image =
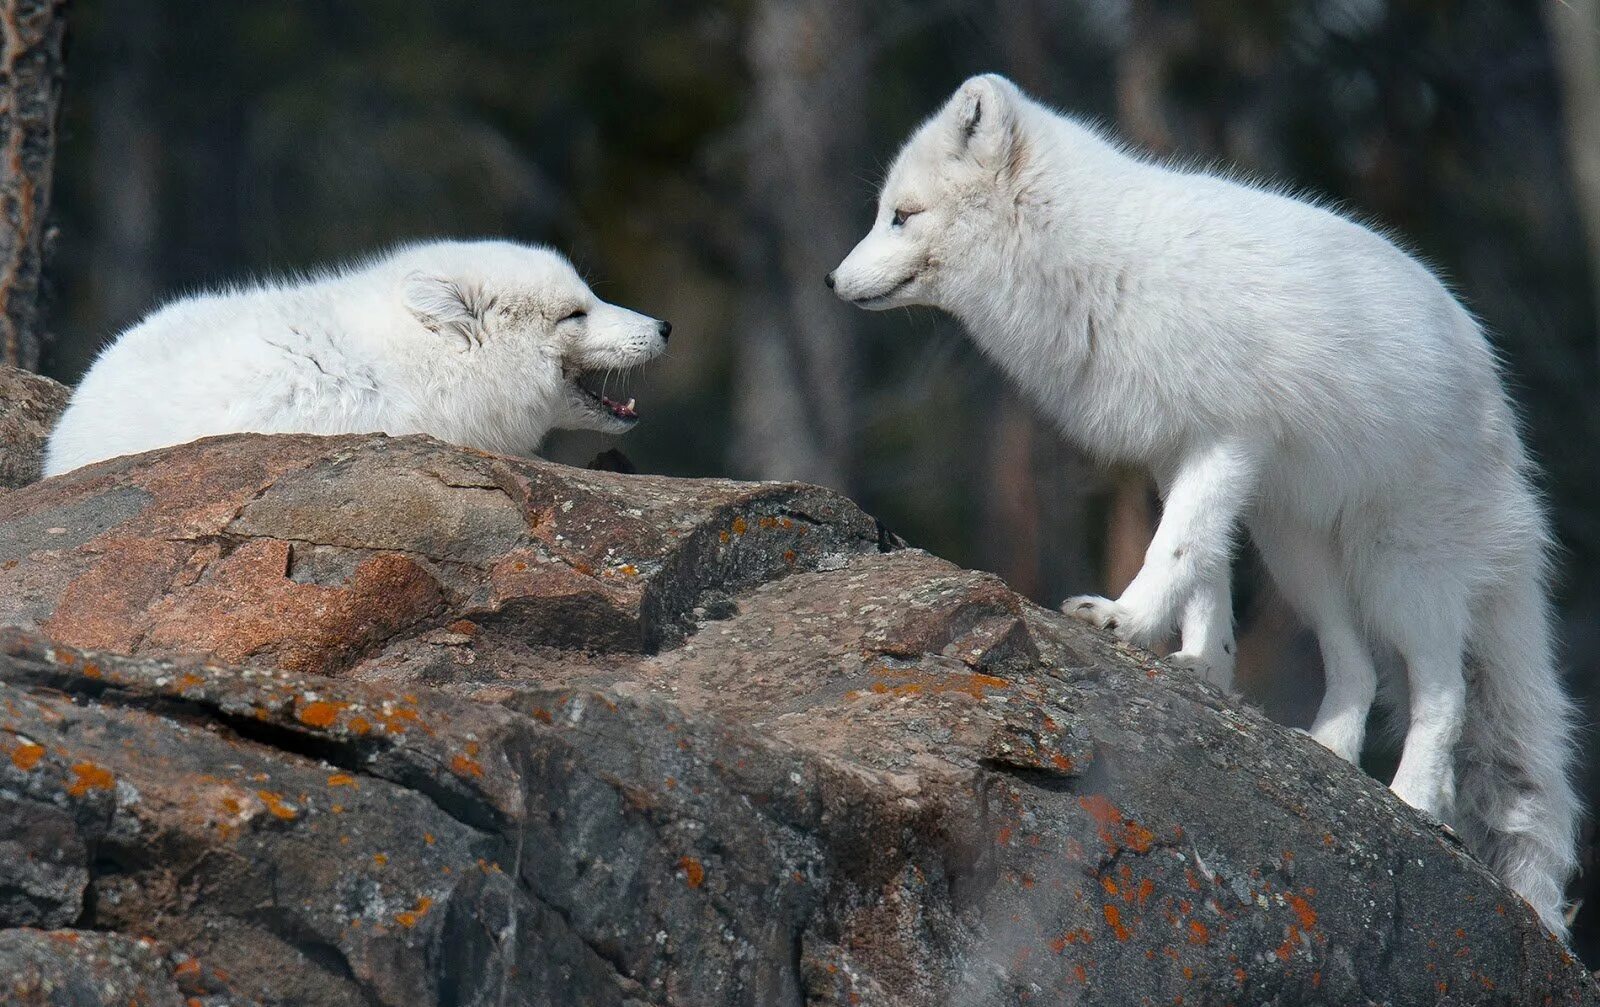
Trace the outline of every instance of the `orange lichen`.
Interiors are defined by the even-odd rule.
[[[1300,932],[1298,927],[1291,924],[1285,939],[1273,952],[1279,960],[1286,961],[1290,958],[1294,948],[1300,939]]]
[[[359,787],[359,781],[352,775],[344,773],[336,773],[329,776],[327,780],[327,785],[331,787]]]
[[[110,772],[90,762],[80,762],[70,767],[76,779],[67,788],[68,794],[75,797],[81,797],[91,790],[112,789],[115,784],[115,778]]]
[[[359,716],[353,716],[346,725],[351,734],[359,736],[367,734],[371,731],[371,724],[366,718]]]
[[[1198,920],[1190,920],[1188,924],[1189,933],[1188,938],[1190,944],[1205,945],[1209,943],[1209,929],[1204,923]]]
[[[731,527],[734,534],[742,536],[748,531],[748,525],[743,517],[736,517],[733,522]]]
[[[679,862],[679,867],[684,873],[687,885],[692,889],[698,889],[703,884],[705,875],[704,867],[698,860],[684,855]]]
[[[547,724],[553,723],[553,718],[550,711],[541,707],[536,707],[530,712],[534,718],[542,723]]]
[[[1050,942],[1050,946],[1055,953],[1060,954],[1067,946],[1080,943],[1085,944],[1092,943],[1092,934],[1085,928],[1079,928],[1066,932]]]
[[[383,711],[377,715],[385,731],[391,734],[406,734],[412,724],[421,721],[416,711],[402,707],[397,707],[392,710]]]
[[[389,859],[386,853],[378,852],[373,854],[372,858],[375,865],[381,867],[386,866]]]
[[[1004,689],[1009,688],[1010,683],[1005,679],[990,675],[977,673],[967,676],[965,687],[959,690],[971,695],[975,699],[981,700],[985,698],[984,688],[997,689]]]
[[[1154,846],[1155,834],[1127,817],[1104,795],[1092,794],[1079,797],[1079,804],[1095,819],[1101,839],[1112,854],[1125,847],[1137,853],[1146,853]]]
[[[1137,893],[1137,900],[1140,906],[1143,906],[1154,893],[1154,884],[1148,877],[1140,881]]]
[[[784,550],[782,557],[786,564],[793,565],[797,559],[797,555],[796,551],[792,549]]]
[[[1056,753],[1051,756],[1051,763],[1059,770],[1063,772],[1071,772],[1074,768],[1074,763],[1072,759],[1059,753]]]
[[[1298,918],[1299,926],[1304,930],[1311,930],[1317,922],[1318,917],[1315,911],[1305,899],[1293,893],[1287,893],[1283,896]],[[1465,936],[1464,931],[1458,931],[1459,936]]]
[[[1106,903],[1103,907],[1103,913],[1106,924],[1110,927],[1118,941],[1126,941],[1131,936],[1130,932],[1121,922],[1118,907]]]
[[[25,771],[32,770],[47,752],[44,746],[25,741],[12,750],[10,757],[13,764],[16,768]]]
[[[327,728],[336,722],[339,714],[348,704],[317,700],[305,703],[299,706],[296,712],[297,719],[306,725],[317,728]]]
[[[298,810],[284,802],[281,794],[276,793],[265,790],[258,790],[256,795],[262,802],[273,816],[283,820],[295,820],[299,814]]]
[[[395,916],[396,922],[408,929],[412,928],[431,910],[432,900],[429,896],[422,896],[413,910],[400,912]]]
[[[205,684],[205,679],[199,675],[192,672],[186,672],[179,679],[176,684],[178,690],[183,691],[200,686]]]
[[[459,619],[449,624],[447,628],[450,632],[460,635],[469,636],[474,636],[479,632],[480,628],[477,624],[469,620],[463,619]]]
[[[480,763],[463,754],[458,754],[452,758],[451,765],[452,771],[461,776],[483,777],[483,769]]]

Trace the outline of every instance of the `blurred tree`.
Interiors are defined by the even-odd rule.
[[[0,362],[29,369],[38,368],[44,336],[39,302],[42,262],[46,249],[62,76],[62,56],[66,25],[66,0],[0,0],[0,122],[0,262]]]
[[[858,177],[865,145],[868,45],[861,7],[855,0],[760,0],[751,16],[747,44],[752,86],[745,140],[748,173],[741,323],[734,405],[737,427],[735,462],[740,471],[763,478],[803,480],[851,490],[856,448],[857,357],[855,320],[824,287],[823,277],[856,236],[853,209],[839,180]]]
[[[1596,299],[1600,303],[1600,0],[1559,0],[1544,5],[1563,88],[1562,104],[1565,116],[1569,165],[1588,241],[1590,268]]]

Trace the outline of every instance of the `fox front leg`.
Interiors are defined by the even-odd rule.
[[[1250,442],[1222,441],[1192,454],[1179,465],[1166,498],[1162,516],[1139,574],[1116,601],[1096,596],[1079,596],[1066,600],[1061,609],[1067,614],[1109,630],[1124,639],[1147,647],[1170,634],[1185,606],[1203,592],[1213,592],[1217,584],[1226,584],[1234,531],[1255,490],[1262,451]]]

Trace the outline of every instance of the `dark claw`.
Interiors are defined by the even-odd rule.
[[[1105,627],[1108,630],[1114,630],[1117,628],[1118,624],[1117,620],[1113,618],[1106,622]]]

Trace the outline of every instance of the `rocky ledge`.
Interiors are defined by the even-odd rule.
[[[847,500],[814,487],[628,476],[476,454],[422,438],[236,436],[107,463],[0,495],[0,645],[0,1000],[51,1005],[784,1005],[1600,1003],[1593,981],[1525,907],[1457,844],[1352,767],[1186,675],[1022,599],[997,580],[907,548]]]

